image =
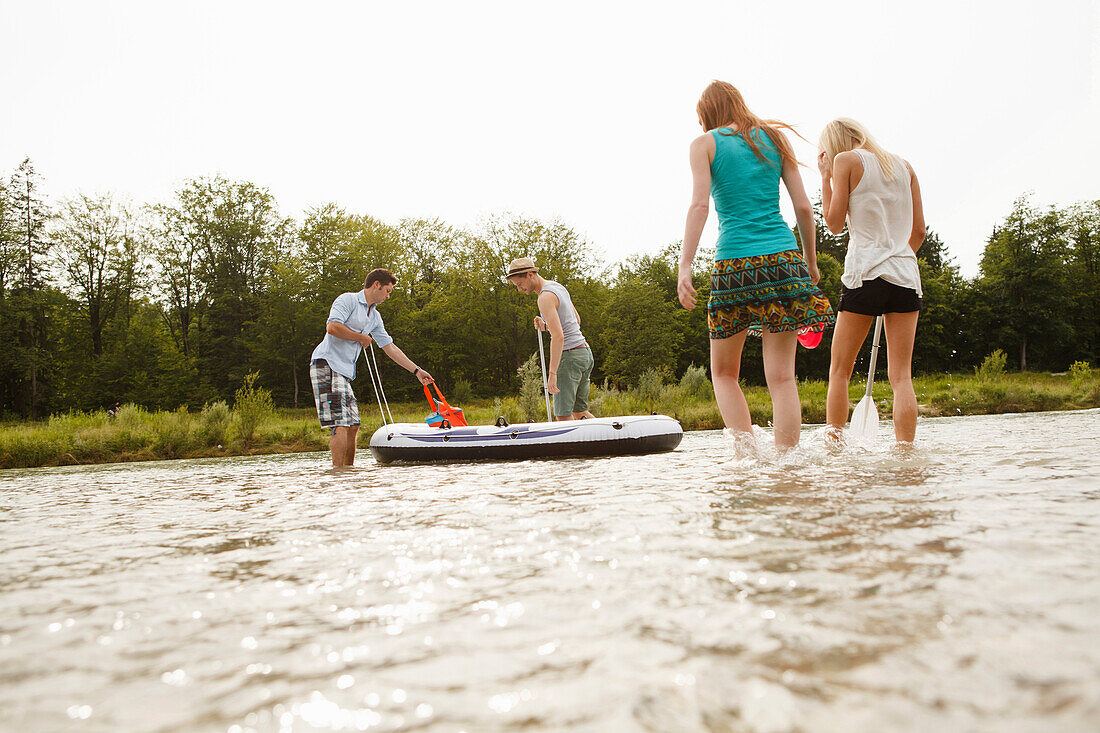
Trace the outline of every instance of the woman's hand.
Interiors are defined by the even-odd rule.
[[[832,160],[828,159],[827,153],[823,151],[818,154],[817,161],[818,168],[822,178],[832,178]]]
[[[686,272],[681,272],[678,279],[677,288],[678,299],[683,307],[688,310],[693,310],[697,302],[697,292],[693,286],[690,270]]]
[[[818,266],[815,262],[814,264],[808,264],[807,267],[811,281],[815,285],[817,285],[821,277]]]

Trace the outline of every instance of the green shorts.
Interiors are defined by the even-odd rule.
[[[593,354],[589,347],[581,347],[563,351],[557,372],[557,385],[560,391],[553,396],[553,411],[556,416],[564,417],[588,410],[588,399],[590,384],[590,377],[594,364]]]

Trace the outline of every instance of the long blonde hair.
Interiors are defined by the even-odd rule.
[[[761,161],[771,163],[761,151],[756,141],[750,133],[755,129],[763,129],[780,154],[783,161],[798,163],[791,145],[784,135],[779,132],[779,128],[785,128],[797,134],[790,125],[774,119],[762,119],[749,110],[741,94],[737,88],[726,82],[714,80],[703,92],[697,104],[697,113],[704,128],[709,131],[726,126],[736,127],[736,131],[731,133],[720,132],[720,134],[740,134]]]
[[[831,162],[839,153],[861,148],[865,149],[874,154],[887,180],[894,180],[896,175],[893,157],[883,148],[876,141],[862,124],[850,118],[837,118],[826,125],[819,138],[819,151],[824,152]]]

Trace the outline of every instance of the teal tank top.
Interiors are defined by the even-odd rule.
[[[716,149],[711,166],[711,192],[719,222],[719,230],[715,257],[719,260],[772,254],[797,248],[797,240],[779,211],[779,185],[782,167],[781,155],[767,133],[760,129],[752,130],[753,139],[769,162],[761,161],[740,134],[722,134],[719,130],[731,132],[731,128],[720,128],[711,132],[715,140]]]

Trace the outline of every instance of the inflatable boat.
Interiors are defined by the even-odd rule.
[[[390,423],[376,430],[370,440],[370,450],[378,463],[482,460],[486,459],[511,460],[557,457],[581,457],[646,454],[674,450],[682,440],[683,431],[679,421],[664,415],[646,415],[566,421],[510,424],[500,417],[495,425],[450,427],[448,422],[439,427],[418,423]]]

